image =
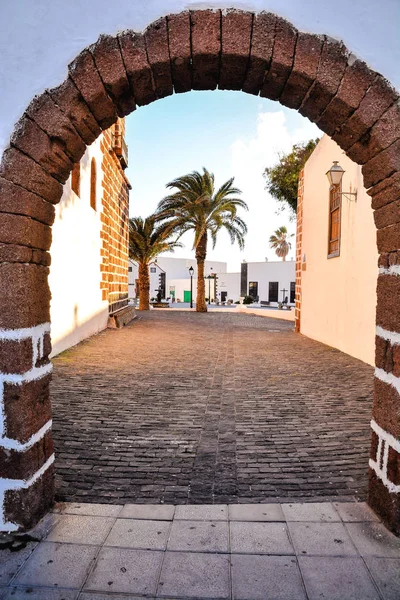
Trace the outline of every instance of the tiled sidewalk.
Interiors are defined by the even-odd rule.
[[[33,531],[33,536],[42,540],[28,542],[25,548],[12,552],[8,549],[0,550],[0,597],[4,600],[132,600],[138,598],[191,599],[292,600],[313,599],[340,600],[398,600],[400,596],[400,540],[387,531],[364,503],[309,503],[305,504],[197,505],[128,505],[61,504]]]

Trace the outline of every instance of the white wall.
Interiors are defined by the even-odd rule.
[[[258,294],[260,301],[268,301],[269,297],[269,282],[278,282],[278,298],[281,302],[284,298],[282,290],[286,289],[285,295],[290,299],[290,283],[295,281],[295,274],[296,268],[295,261],[281,261],[269,261],[248,263],[248,284],[254,281],[258,281]],[[278,303],[272,303],[274,307]]]
[[[376,229],[374,224],[370,198],[363,187],[360,167],[353,163],[327,135],[323,137],[305,166],[303,212],[303,238],[302,254],[307,256],[302,274],[301,333],[307,336],[339,349],[370,364],[374,364],[375,323],[377,267]],[[336,159],[345,170],[342,182],[343,192],[358,189],[357,202],[351,201],[342,196],[340,256],[328,259],[329,183],[325,174]]]
[[[55,355],[85,338],[107,327],[108,311],[108,302],[101,299],[100,249],[101,245],[100,235],[101,225],[100,221],[102,190],[102,153],[100,149],[101,136],[87,150],[81,162],[80,198],[71,189],[71,177],[66,184],[61,201],[56,208],[56,218],[53,227],[53,240],[51,248],[52,261],[49,280],[52,297],[51,302],[51,333],[53,348],[52,355]],[[96,158],[97,168],[97,212],[90,207],[90,165],[92,157]]]
[[[344,40],[349,49],[387,77],[396,87],[400,88],[400,37],[398,33],[400,18],[400,2],[396,0],[335,0],[324,0],[301,2],[297,0],[225,0],[200,2],[192,0],[119,0],[113,3],[106,0],[55,2],[47,0],[17,0],[13,2],[3,0],[0,4],[0,103],[0,153],[6,145],[14,125],[33,96],[62,82],[66,76],[68,63],[86,46],[96,41],[101,32],[114,34],[119,30],[127,28],[141,30],[160,16],[189,8],[234,7],[256,11],[269,10],[289,19],[295,26],[307,31],[326,34]]]
[[[217,272],[217,289],[218,297],[220,300],[222,291],[227,291],[227,300],[232,299],[235,303],[240,297],[240,272],[228,273],[223,273]]]

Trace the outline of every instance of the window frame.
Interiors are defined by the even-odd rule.
[[[94,157],[91,159],[90,176],[90,207],[95,211],[97,211],[97,165],[96,160]]]
[[[341,184],[335,186],[332,185],[329,190],[329,202],[328,225],[328,239],[327,258],[329,259],[341,256],[340,255],[341,243],[341,225],[342,205]],[[333,239],[332,236],[333,222],[332,217],[334,213],[338,213],[338,232],[337,237]],[[332,251],[330,246],[337,241],[337,249]],[[337,196],[335,206],[333,207],[336,194]]]
[[[279,281],[269,281],[268,284],[268,301],[271,302],[279,302]],[[271,284],[275,284],[277,285],[277,289],[276,291],[277,293],[276,300],[270,298],[271,292]]]

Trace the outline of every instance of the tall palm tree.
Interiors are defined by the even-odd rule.
[[[129,256],[138,263],[139,269],[139,310],[149,310],[150,283],[149,270],[149,263],[160,254],[181,246],[176,240],[171,241],[171,229],[168,222],[159,223],[155,214],[145,219],[138,217],[129,219]]]
[[[278,257],[282,258],[284,262],[288,253],[291,248],[291,242],[287,241],[295,234],[288,235],[286,226],[282,226],[275,230],[274,234],[270,236],[269,243],[271,248],[275,249],[275,252]]]
[[[203,174],[196,171],[178,178],[167,184],[167,188],[175,191],[160,201],[156,213],[163,219],[167,219],[172,229],[181,236],[188,231],[193,230],[194,234],[193,246],[197,263],[197,291],[196,312],[207,312],[205,297],[204,265],[207,254],[208,236],[210,236],[214,249],[217,239],[217,235],[222,228],[228,232],[232,244],[237,241],[241,250],[244,246],[244,237],[247,231],[246,223],[237,214],[238,208],[248,209],[247,204],[241,199],[237,197],[242,192],[233,186],[234,178],[229,179],[216,191],[214,181],[214,176],[203,167]]]

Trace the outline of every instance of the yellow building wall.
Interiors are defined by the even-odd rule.
[[[324,135],[304,167],[304,183],[301,289],[301,316],[300,333],[336,348],[369,364],[374,364],[377,266],[376,229],[374,224],[370,198],[363,187],[361,168],[350,160],[332,139]],[[357,201],[352,201],[342,195],[340,256],[328,259],[329,197],[329,184],[326,173],[336,159],[345,171],[342,181],[343,192],[358,190]]]

